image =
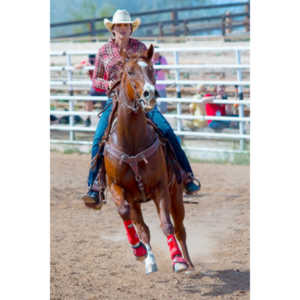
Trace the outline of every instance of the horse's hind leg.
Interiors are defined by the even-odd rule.
[[[183,202],[182,193],[179,188],[178,186],[173,188],[172,192],[171,203],[171,213],[174,223],[174,228],[176,237],[180,244],[185,259],[187,260],[189,267],[194,268],[194,266],[191,260],[188,250],[186,242],[186,233],[185,228],[183,222],[185,214],[184,204]]]
[[[130,207],[124,196],[124,190],[120,187],[118,185],[112,184],[111,187],[112,196],[115,203],[118,208],[118,212],[121,217],[122,218],[127,235],[128,240],[130,244],[133,249],[133,252],[136,257],[137,260],[143,260],[147,257],[147,252],[146,248],[142,242],[141,243],[137,234],[134,226],[130,218]]]
[[[134,203],[131,208],[131,218],[135,225],[140,239],[145,243],[145,246],[147,250],[147,257],[145,261],[145,266],[146,274],[149,274],[158,270],[155,258],[150,245],[150,232],[148,227],[145,223],[143,217],[140,203]]]

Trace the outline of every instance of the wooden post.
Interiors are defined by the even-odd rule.
[[[177,28],[178,19],[178,16],[177,11],[171,11],[171,20],[173,21],[172,26],[171,32],[172,31],[175,37],[176,36],[178,35],[176,28]]]
[[[163,25],[162,23],[159,23],[159,36],[164,36]]]
[[[245,7],[245,11],[247,14],[245,17],[244,23],[245,27],[245,31],[248,32],[250,31],[250,3],[248,2]]]
[[[222,29],[221,27],[222,32],[222,36],[224,37],[226,33],[225,30],[225,14],[222,18]]]
[[[232,31],[232,20],[230,11],[227,11],[225,14],[225,33],[226,35],[231,33]]]
[[[88,24],[90,35],[92,37],[96,36],[95,29],[95,25],[94,21],[90,21]],[[93,39],[92,38],[92,42],[94,42],[97,40]]]
[[[187,20],[185,20],[184,23],[184,33],[186,36],[189,35],[190,31],[187,24],[188,24]]]

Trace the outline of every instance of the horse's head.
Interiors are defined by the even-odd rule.
[[[141,56],[136,56],[128,57],[125,53],[121,53],[124,59],[123,73],[121,81],[128,99],[131,103],[132,107],[136,107],[139,103],[145,111],[151,110],[154,106],[156,102],[155,97],[155,82],[154,71],[152,62],[153,50],[153,45],[150,45],[146,52]]]

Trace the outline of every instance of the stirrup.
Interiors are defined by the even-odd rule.
[[[200,181],[196,178],[190,173],[188,173],[187,176],[187,178],[184,185],[185,185],[185,189],[187,194],[190,195],[191,195],[199,191],[200,191],[201,187],[201,185]],[[191,184],[191,183],[196,187],[198,188],[191,191],[190,192],[187,188],[187,185]]]
[[[186,184],[190,182],[192,182],[200,188],[201,188],[201,184],[199,180],[195,177],[194,176],[192,173],[187,173],[187,177]]]

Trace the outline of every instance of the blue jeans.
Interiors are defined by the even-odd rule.
[[[158,108],[161,113],[166,113],[167,111],[167,107],[168,103],[166,101],[162,101],[158,104]],[[166,98],[166,90],[160,90],[158,91],[160,98]]]
[[[215,120],[213,120],[208,126],[213,129],[216,130],[223,130],[221,129],[233,127],[234,128],[238,128],[238,126],[233,124],[235,123],[231,121]],[[238,115],[225,115],[228,117],[238,117]]]
[[[168,122],[162,115],[159,111],[156,106],[150,111],[146,114],[148,118],[152,120],[157,126],[161,131],[164,137],[168,139],[172,146],[175,152],[176,157],[185,172],[193,174],[191,167],[185,153],[182,148],[173,130]],[[112,99],[108,99],[105,109],[100,118],[98,123],[94,137],[91,153],[92,159],[94,158],[97,153],[99,149],[99,144],[101,140],[108,125],[109,118],[112,108]],[[88,185],[91,186],[95,179],[99,170],[100,163],[95,169],[90,168],[88,179]]]
[[[228,128],[230,124],[230,121],[229,121],[213,120],[208,126],[213,129],[219,129]]]

